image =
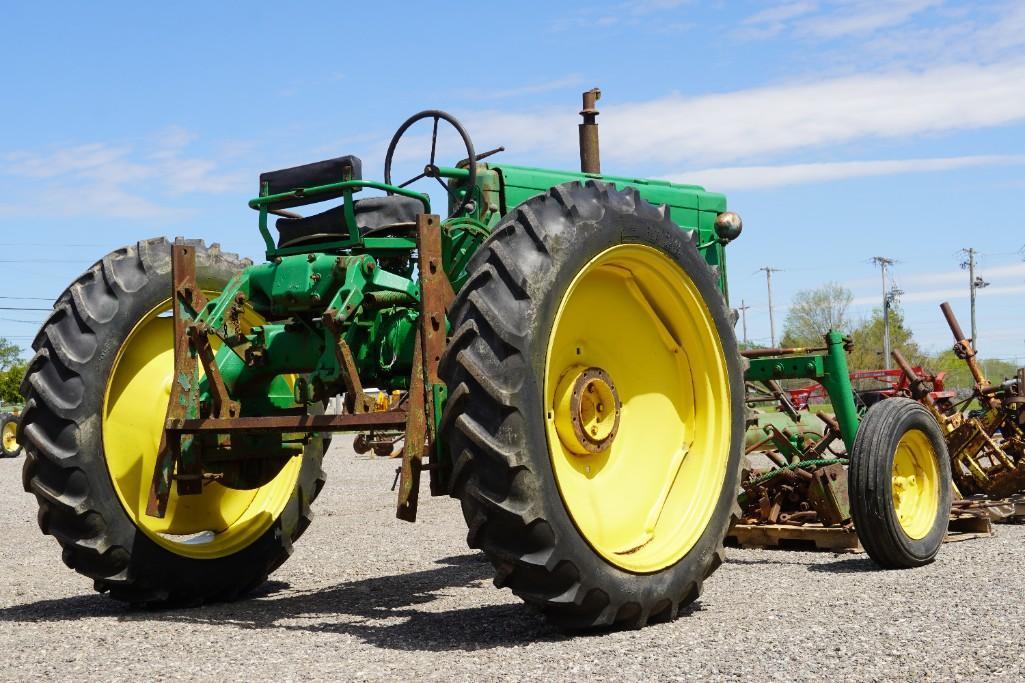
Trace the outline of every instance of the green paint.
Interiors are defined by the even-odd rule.
[[[420,287],[415,256],[416,244],[409,234],[361,236],[357,230],[353,210],[353,193],[367,187],[419,199],[428,213],[431,209],[426,195],[378,182],[349,180],[270,196],[265,186],[249,206],[258,211],[258,226],[265,243],[267,261],[246,268],[196,316],[221,338],[215,359],[231,396],[242,403],[242,415],[262,415],[297,407],[291,376],[303,376],[317,400],[342,392],[341,370],[336,353],[340,337],[351,349],[363,385],[388,391],[408,388],[419,314]],[[443,267],[455,292],[467,281],[467,265],[500,219],[524,201],[559,184],[598,178],[620,187],[635,186],[646,201],[668,207],[669,215],[682,229],[695,231],[698,248],[709,265],[723,266],[726,250],[715,238],[713,226],[716,215],[726,209],[725,197],[698,187],[657,180],[583,174],[499,164],[478,164],[476,183],[471,189],[459,185],[469,176],[466,168],[440,168],[451,189],[449,210],[468,193],[470,202],[462,213],[441,222]],[[345,208],[334,242],[278,249],[269,226],[270,210],[285,201],[341,192]],[[443,384],[429,386],[434,412],[430,424],[437,431],[448,392]],[[812,357],[800,372],[825,376],[824,359]],[[210,401],[206,380],[199,383],[198,400]],[[727,293],[725,268],[720,270],[720,288]],[[254,326],[250,314],[255,313],[264,321]],[[238,317],[239,301],[249,313]],[[329,327],[323,317],[332,316],[337,323]]]
[[[842,438],[848,450],[852,450],[859,423],[859,417],[850,380],[843,335],[834,329],[825,336],[827,351],[823,354],[793,355],[750,359],[748,369],[745,374],[745,381],[756,381],[795,379],[811,379],[819,381],[826,390],[841,430]]]

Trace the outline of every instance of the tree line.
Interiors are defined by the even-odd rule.
[[[0,337],[0,402],[5,405],[20,404],[22,400],[19,389],[28,364],[22,360],[21,355],[22,351],[20,347],[5,338]]]
[[[834,281],[818,287],[799,291],[794,296],[784,323],[782,345],[786,347],[814,347],[822,345],[823,335],[830,329],[840,330],[851,337],[854,347],[848,359],[852,370],[871,370],[885,367],[883,356],[884,319],[881,307],[874,310],[869,316],[858,319],[851,317],[850,309],[854,294],[848,289]],[[901,351],[913,366],[920,366],[932,373],[946,372],[946,385],[951,388],[966,389],[971,387],[972,381],[966,365],[949,349],[936,353],[928,353],[919,346],[911,329],[906,325],[903,312],[897,304],[890,308],[890,347]],[[983,367],[990,380],[996,382],[1012,377],[1018,368],[1012,363],[995,359],[984,359]]]

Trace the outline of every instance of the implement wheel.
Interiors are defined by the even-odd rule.
[[[13,458],[20,455],[22,449],[18,439],[18,433],[19,417],[13,414],[5,413],[0,416],[0,456]]]
[[[945,443],[935,418],[918,402],[905,398],[890,398],[871,406],[860,426],[850,458],[849,483],[852,518],[861,543],[871,558],[884,568],[909,568],[927,564],[934,559],[946,534],[951,506],[951,475],[949,458]]]
[[[170,313],[171,274],[170,243],[156,238],[111,253],[91,267],[64,292],[32,345],[35,352],[21,389],[26,396],[21,435],[27,452],[23,485],[38,498],[40,528],[59,540],[67,566],[95,580],[95,589],[131,603],[192,603],[236,597],[261,583],[291,553],[292,543],[311,521],[309,505],[323,484],[323,441],[314,438],[301,455],[288,460],[270,481],[254,489],[233,489],[214,481],[205,484],[201,495],[179,497],[174,486],[164,519],[145,514],[173,373],[173,331]],[[246,264],[237,257],[192,240],[195,249],[198,284],[212,297]]]
[[[460,499],[469,530],[469,545],[482,549],[497,569],[496,585],[508,587],[556,623],[567,628],[633,627],[674,618],[680,607],[698,598],[704,580],[722,563],[722,540],[735,513],[744,438],[743,373],[729,314],[713,273],[696,250],[695,234],[673,224],[666,209],[646,203],[635,190],[591,181],[558,186],[524,203],[498,225],[468,266],[469,278],[453,304],[453,335],[440,369],[450,391],[441,433],[453,462],[451,494]]]

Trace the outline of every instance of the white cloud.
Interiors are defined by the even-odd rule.
[[[859,0],[852,3],[846,3],[843,8],[829,14],[802,21],[798,27],[799,31],[816,37],[829,39],[844,36],[869,34],[879,29],[897,27],[909,20],[915,15],[925,10],[942,4],[942,0],[889,0],[882,2],[875,0]]]
[[[951,269],[949,270],[914,273],[899,273],[893,278],[903,292],[899,299],[904,304],[921,302],[938,304],[943,301],[969,298],[968,274],[965,270]],[[977,265],[976,273],[992,284],[977,291],[980,300],[1013,296],[1018,297],[1025,292],[1025,261],[1007,264],[988,266],[984,264]],[[852,303],[857,306],[879,306],[881,295],[873,289],[879,282],[877,278],[865,278],[847,283],[852,286],[869,288],[872,293],[856,297]]]
[[[741,36],[751,38],[768,38],[787,31],[796,37],[829,40],[846,37],[876,37],[880,32],[906,28],[906,24],[924,11],[942,6],[944,0],[890,0],[883,2],[876,0],[827,0],[823,2],[808,0],[792,0],[757,11],[742,21]]]
[[[778,4],[757,12],[743,20],[740,36],[746,38],[766,38],[774,36],[785,30],[791,20],[818,10],[818,3],[808,0],[797,0],[797,1]]]
[[[873,160],[776,165],[725,167],[684,172],[667,176],[673,182],[698,184],[720,191],[736,189],[759,189],[782,186],[833,181],[851,178],[909,173],[946,171],[970,167],[1002,165],[1025,165],[1025,155],[976,155],[974,156],[893,160]]]
[[[906,286],[936,285],[945,283],[964,282],[967,289],[968,274],[963,269],[937,272],[915,273],[900,276],[900,282]],[[1025,279],[1025,263],[1016,263],[999,266],[988,266],[981,264],[977,264],[976,269],[978,274],[984,277],[987,281],[994,282],[1005,279],[1013,279],[1018,280]],[[994,291],[990,287],[987,292]]]
[[[947,66],[921,71],[894,71],[773,85],[724,93],[694,96],[675,94],[647,101],[623,104],[603,103],[601,119],[602,158],[617,164],[684,165],[751,158],[866,139],[891,139],[1004,125],[1025,119],[1025,60],[991,64]],[[531,113],[482,112],[468,118],[476,139],[489,146],[504,144],[517,156],[571,159],[576,156],[576,113],[565,108]]]
[[[173,199],[189,193],[221,193],[235,191],[245,187],[246,178],[239,173],[224,171],[216,161],[187,155],[186,148],[195,138],[194,134],[180,127],[172,127],[161,131],[145,142],[132,144],[90,143],[43,151],[17,151],[5,155],[0,174],[13,177],[15,186],[21,180],[24,189],[17,193],[17,203],[0,203],[0,216],[59,216],[93,215],[120,218],[142,218],[153,219],[178,217],[184,212]]]
[[[665,21],[656,23],[651,21],[650,15],[668,12],[686,4],[690,4],[693,0],[626,0],[613,6],[604,8],[587,7],[558,18],[551,24],[550,29],[556,31],[582,29],[591,29],[596,27],[607,28],[622,26],[637,26],[650,23],[651,27],[657,29],[667,26]],[[678,30],[685,30],[691,26],[690,23],[673,23]]]
[[[579,86],[583,81],[582,77],[578,74],[571,74],[563,77],[541,82],[532,83],[525,85],[495,90],[475,90],[461,91],[459,95],[468,99],[485,100],[493,100],[527,96]]]
[[[624,10],[639,15],[643,15],[661,11],[670,10],[689,3],[691,0],[628,0],[619,6]]]
[[[946,288],[927,290],[907,291],[899,297],[901,303],[924,302],[934,302],[938,304],[946,300],[969,298],[969,291],[967,285],[959,288]],[[1018,296],[1025,292],[1025,284],[1021,285],[1014,285],[996,286],[987,288],[980,293],[979,297],[993,298],[1011,296]],[[881,295],[856,297],[851,304],[856,306],[869,305],[880,305]]]

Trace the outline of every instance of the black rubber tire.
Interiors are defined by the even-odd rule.
[[[159,237],[111,252],[74,281],[56,301],[54,308],[33,343],[34,354],[21,388],[26,400],[20,432],[27,455],[23,473],[24,488],[35,495],[39,504],[38,522],[43,532],[54,536],[62,546],[64,563],[94,581],[95,589],[127,602],[139,604],[191,604],[235,598],[257,586],[292,553],[292,544],[311,522],[310,504],[323,485],[323,442],[316,438],[305,450],[298,481],[282,514],[261,537],[232,555],[215,559],[198,559],[181,556],[155,543],[135,526],[118,499],[105,462],[101,430],[101,418],[105,388],[119,348],[139,320],[171,295],[171,244]],[[190,241],[196,250],[198,283],[206,290],[217,291],[249,261],[221,252],[217,244],[206,248],[201,241]]]
[[[22,452],[20,441],[17,448],[13,450],[8,450],[2,438],[2,435],[8,424],[13,422],[17,430],[19,422],[19,417],[10,413],[0,414],[0,456],[4,457],[13,458],[18,457]]]
[[[450,494],[459,499],[469,528],[468,545],[482,550],[496,568],[495,586],[507,587],[560,627],[571,629],[599,627],[636,628],[651,622],[673,620],[681,607],[699,598],[705,579],[723,562],[723,539],[732,520],[740,515],[737,499],[744,443],[744,375],[728,309],[716,285],[716,275],[697,252],[694,232],[683,230],[670,220],[667,209],[646,203],[632,187],[618,192],[612,184],[592,181],[560,185],[523,203],[497,225],[468,266],[469,278],[451,308],[454,331],[439,370],[450,391],[442,423],[442,439],[452,459]],[[576,273],[597,254],[622,242],[651,245],[676,261],[693,280],[708,304],[727,356],[733,418],[728,470],[711,519],[694,548],[675,564],[652,574],[635,574],[606,562],[578,532],[560,497],[549,454],[542,410],[546,347],[560,301]]]
[[[947,531],[952,496],[950,463],[947,449],[937,421],[919,402],[896,396],[872,405],[861,422],[850,457],[849,470],[849,493],[852,517],[860,542],[870,557],[883,568],[894,569],[918,567],[932,562],[937,554]],[[892,494],[892,472],[894,456],[900,439],[910,430],[920,430],[927,436],[937,456],[940,479],[940,492],[936,518],[930,531],[922,539],[912,539],[904,531],[897,517]]]

